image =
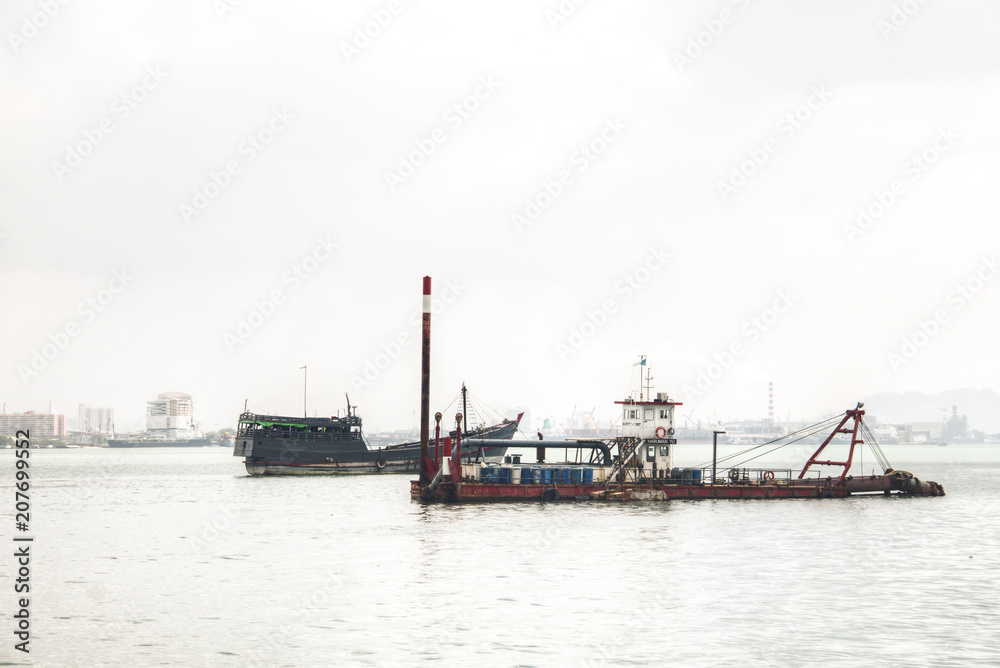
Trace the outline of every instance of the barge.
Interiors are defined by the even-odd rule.
[[[444,441],[440,468],[433,459],[428,462],[433,479],[426,485],[411,481],[411,499],[441,503],[544,501],[665,501],[675,499],[759,499],[838,498],[869,494],[923,496],[944,496],[941,484],[921,480],[911,473],[891,469],[863,421],[865,411],[860,407],[844,412],[826,439],[800,471],[741,465],[686,467],[672,467],[672,439],[666,437],[670,432],[671,401],[659,398],[652,401],[623,401],[625,415],[652,410],[655,415],[666,414],[662,422],[658,417],[649,422],[639,418],[632,430],[635,434],[600,441],[606,451],[613,452],[611,464],[578,461],[546,463],[542,454],[531,464],[509,456],[503,464],[465,463],[454,459],[451,438]],[[882,474],[850,475],[850,470],[860,446],[872,447],[878,461],[885,462]],[[844,461],[818,458],[839,435],[848,451]],[[592,442],[547,442],[546,447],[595,450]],[[830,475],[823,467],[837,467],[841,470]],[[461,453],[462,445],[460,436],[453,450]]]
[[[420,478],[411,482],[411,499],[426,503],[609,501],[666,501],[676,499],[768,499],[843,498],[858,495],[944,496],[941,484],[921,480],[909,472],[893,470],[864,420],[864,404],[795,432],[719,459],[713,447],[713,460],[696,467],[674,467],[675,409],[683,404],[660,392],[653,396],[648,373],[644,388],[641,374],[639,391],[615,403],[621,411],[622,427],[614,438],[584,441],[511,441],[509,447],[535,447],[536,462],[528,464],[511,455],[500,465],[464,462],[462,452],[476,446],[474,440],[463,443],[461,413],[456,415],[455,438],[441,438],[441,416],[438,412],[432,450],[428,417],[430,328],[430,277],[424,277]],[[827,436],[797,474],[793,470],[749,466],[753,461],[782,447],[828,431]],[[882,468],[882,474],[851,475],[854,459],[867,446]],[[546,463],[548,449],[572,449],[578,454],[575,462]],[[589,459],[584,463],[584,451],[589,451]]]

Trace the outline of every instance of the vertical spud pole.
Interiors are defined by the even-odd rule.
[[[423,282],[422,315],[421,392],[420,443],[420,454],[419,485],[424,486],[430,482],[427,466],[427,461],[429,454],[429,405],[430,383],[430,349],[431,305],[431,277],[425,275]]]

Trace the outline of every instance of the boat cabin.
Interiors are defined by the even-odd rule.
[[[672,446],[676,444],[675,430],[673,426],[675,407],[683,404],[671,400],[666,393],[656,393],[656,400],[646,400],[629,397],[623,401],[615,401],[616,405],[622,406],[622,436],[641,438],[643,442],[637,452],[642,469],[656,471],[666,471],[671,468]]]

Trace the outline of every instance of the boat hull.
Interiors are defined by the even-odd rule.
[[[383,457],[381,465],[378,459],[370,459],[363,461],[346,461],[335,459],[329,462],[309,464],[273,462],[264,459],[248,458],[243,461],[249,475],[337,475],[380,474],[384,475],[399,474],[413,474],[419,472],[418,458],[419,448],[412,455],[391,460]],[[506,446],[484,448],[483,454],[486,461],[499,461],[507,451]],[[467,463],[473,463],[476,459],[474,455],[462,458]]]
[[[345,418],[292,418],[277,416],[258,416],[247,413],[241,416],[240,428],[234,442],[233,456],[244,456],[244,465],[249,475],[318,475],[412,473],[419,471],[420,443],[412,442],[378,448],[371,448],[361,434],[360,418],[352,414]],[[507,421],[473,432],[477,436],[476,449],[463,452],[463,462],[499,461],[508,449],[504,441],[510,439],[517,430],[521,416],[517,420]]]
[[[921,481],[908,474],[902,475],[885,474],[877,476],[857,477],[841,482],[816,479],[794,481],[790,484],[613,484],[602,483],[586,484],[504,484],[466,481],[445,483],[433,490],[422,489],[417,481],[411,481],[411,499],[428,503],[550,502],[563,501],[657,501],[723,499],[792,499],[843,498],[858,495],[870,495],[945,496],[944,490],[938,483]]]
[[[324,442],[320,441],[298,441],[294,439],[285,439],[237,437],[234,455],[245,457],[244,462],[247,472],[252,475],[331,475],[413,473],[419,470],[419,444],[406,444],[378,450],[369,450],[362,440]],[[477,460],[498,461],[508,450],[501,440],[496,446],[489,446],[463,456],[463,460],[470,463]]]

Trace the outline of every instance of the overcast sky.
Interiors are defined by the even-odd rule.
[[[433,321],[432,410],[442,410],[463,382],[495,408],[529,407],[534,418],[566,419],[574,405],[607,419],[628,388],[637,354],[647,355],[657,385],[699,416],[766,416],[768,380],[774,380],[777,413],[803,419],[836,413],[874,392],[1000,387],[997,162],[1000,151],[1000,6],[987,0],[798,2],[777,0],[468,3],[442,0],[348,3],[181,0],[154,3],[9,0],[0,7],[0,265],[5,318],[0,393],[8,411],[53,409],[75,417],[78,403],[114,407],[119,422],[141,422],[146,401],[165,391],[190,392],[204,427],[233,426],[246,399],[255,410],[300,414],[304,364],[309,366],[309,414],[343,411],[346,390],[370,429],[409,427],[419,406],[420,277],[433,276],[437,315]]]

